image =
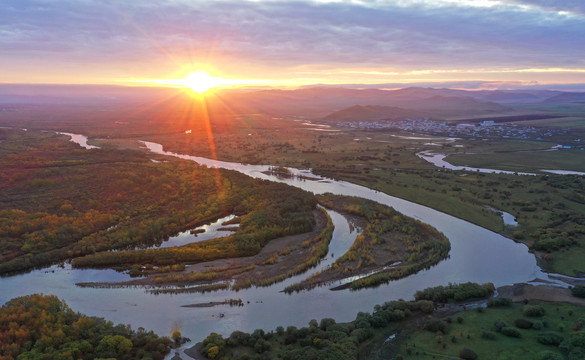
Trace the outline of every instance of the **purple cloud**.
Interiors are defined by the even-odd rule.
[[[143,1],[137,2],[53,0],[7,0],[0,15],[0,54],[15,61],[24,57],[30,62],[45,60],[55,63],[95,64],[108,67],[111,62],[128,65],[188,57],[204,61],[209,54],[216,54],[226,61],[286,68],[310,64],[318,66],[343,67],[382,67],[408,69],[438,69],[544,67],[585,68],[585,17],[559,15],[555,11],[562,10],[581,11],[585,6],[575,0],[553,7],[543,0],[517,0],[518,4],[530,4],[535,11],[519,11],[506,5],[487,8],[456,6],[430,7],[420,3],[409,6],[398,6],[390,1],[374,8],[343,3],[316,4],[311,2],[286,1],[282,2],[200,1]]]

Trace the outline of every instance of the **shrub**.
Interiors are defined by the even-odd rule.
[[[437,302],[448,302],[449,300],[460,301],[475,298],[485,298],[494,292],[495,287],[492,283],[480,284],[469,282],[468,283],[456,284],[450,284],[447,286],[439,286],[425,289],[421,291],[417,291],[415,294],[415,300],[429,300]]]
[[[490,340],[494,340],[496,337],[496,333],[491,331],[484,331],[482,334],[482,338]]]
[[[361,328],[354,330],[351,334],[351,336],[355,336],[357,339],[360,344],[366,340],[367,340],[373,336],[373,332],[371,328]]]
[[[507,323],[504,321],[498,321],[494,324],[494,328],[495,327],[497,332],[501,332],[502,328],[507,327]]]
[[[563,341],[564,340],[563,336],[557,333],[553,332],[542,332],[544,333],[539,333],[537,336],[537,341],[542,344],[545,345],[549,345],[556,346],[560,345]]]
[[[585,359],[585,349],[579,348],[573,348],[569,354],[568,360],[581,360]]]
[[[459,356],[460,358],[466,360],[474,360],[478,358],[478,356],[475,352],[468,348],[465,347],[460,351]]]
[[[334,319],[330,318],[323,318],[320,323],[320,326],[321,330],[326,330],[331,326],[336,324],[336,322]]]
[[[440,331],[444,334],[445,334],[449,331],[447,329],[447,325],[444,321],[436,319],[430,319],[425,322],[423,326],[423,329],[431,332],[435,332]]]
[[[297,335],[297,331],[298,331],[296,327],[294,326],[288,326],[286,329],[286,334],[288,335],[292,335],[296,337]]]
[[[418,300],[417,303],[419,307],[420,311],[424,312],[425,313],[432,313],[434,310],[434,304],[432,301],[428,300]]]
[[[280,336],[284,335],[284,331],[285,331],[283,327],[282,326],[278,326],[276,329],[277,334]]]
[[[240,345],[247,345],[250,339],[250,335],[244,332],[240,331],[234,331],[227,340],[227,344],[234,347]]]
[[[385,327],[388,323],[388,322],[384,316],[376,314],[377,315],[372,316],[370,320],[372,327],[377,328]]]
[[[284,341],[286,346],[287,345],[294,344],[297,340],[296,336],[292,335],[287,335]]]
[[[580,331],[571,334],[569,339],[572,346],[580,348],[585,349],[585,333],[584,331]]]
[[[571,291],[572,295],[576,297],[585,298],[585,286],[577,286],[569,288],[571,289]]]
[[[533,322],[529,320],[525,319],[516,319],[514,323],[516,327],[520,328],[521,329],[529,329],[533,327]]]
[[[406,316],[406,315],[405,311],[399,310],[397,309],[393,311],[388,313],[387,316],[388,321],[392,322],[393,321],[398,321],[403,320]]]
[[[305,327],[301,327],[303,328],[298,329],[296,333],[297,338],[304,338],[308,336],[310,332],[309,328]]]
[[[539,356],[538,359],[541,360],[562,360],[564,359],[562,355],[556,352],[555,352],[547,350],[546,351],[540,352],[538,356]]]
[[[501,333],[506,336],[510,337],[519,338],[520,336],[520,331],[517,329],[513,327],[504,327],[501,329]]]
[[[524,308],[523,312],[525,316],[532,317],[540,317],[544,315],[545,314],[545,310],[542,306],[534,305],[526,305]]]
[[[535,321],[533,325],[533,328],[536,330],[540,330],[544,327],[543,322],[539,321]]]
[[[330,340],[337,343],[346,338],[347,338],[347,334],[346,333],[341,331],[334,330],[332,331],[328,331],[328,336]]]
[[[271,346],[270,342],[267,341],[262,338],[260,338],[256,343],[254,346],[254,350],[258,353],[262,353],[269,350],[271,347]]]
[[[487,304],[488,307],[500,307],[509,306],[512,304],[512,300],[508,298],[493,298],[489,300]]]

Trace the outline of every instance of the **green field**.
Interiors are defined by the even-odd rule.
[[[447,324],[447,333],[442,333],[426,331],[413,331],[401,345],[400,350],[405,359],[419,360],[436,359],[458,359],[460,351],[466,347],[477,353],[479,359],[502,360],[546,360],[583,359],[585,332],[576,330],[585,325],[585,308],[578,306],[562,303],[530,302],[530,305],[514,304],[510,307],[484,308],[481,312],[476,309],[464,311],[442,320]],[[562,339],[562,346],[545,345],[538,341],[538,337],[551,332],[559,335]],[[507,336],[497,330],[495,324],[503,320],[510,327],[517,328],[520,335],[519,339]],[[524,315],[523,311],[528,306],[542,306],[545,310],[545,315],[540,317],[529,317]],[[533,323],[532,328],[526,329],[518,329],[515,325],[516,319],[524,319]],[[581,348],[569,345],[572,339],[577,343],[581,344]],[[563,349],[572,348],[572,352],[569,356]],[[544,357],[549,352],[555,354],[550,357]]]
[[[523,172],[539,172],[540,169],[555,170],[564,170],[585,172],[585,151],[577,149],[562,149],[555,151],[531,152],[527,153],[521,152],[502,152],[486,154],[458,154],[450,155],[446,160],[453,165],[466,166]]]

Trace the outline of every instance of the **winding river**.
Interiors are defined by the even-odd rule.
[[[284,287],[306,277],[306,273],[265,288],[252,288],[238,291],[220,291],[202,294],[150,295],[142,288],[102,289],[82,288],[75,286],[75,282],[126,280],[129,276],[110,270],[80,270],[56,266],[19,275],[0,279],[0,305],[13,297],[34,293],[54,294],[65,300],[73,309],[91,315],[100,316],[112,321],[131,324],[134,329],[141,327],[153,330],[162,335],[170,335],[170,329],[177,325],[182,326],[182,334],[198,342],[213,331],[227,336],[234,330],[252,331],[257,328],[271,330],[280,325],[305,326],[309,320],[331,317],[339,321],[351,321],[359,311],[372,311],[373,306],[394,299],[412,299],[416,290],[443,284],[471,281],[482,283],[491,281],[498,286],[541,279],[555,282],[561,286],[566,284],[552,279],[537,266],[535,258],[524,245],[473,224],[438,211],[347,182],[320,178],[307,170],[290,169],[297,175],[304,175],[317,180],[308,180],[297,177],[284,179],[265,173],[269,166],[239,164],[168,152],[159,143],[143,142],[150,152],[190,160],[203,165],[235,170],[253,177],[286,183],[318,194],[328,192],[365,198],[394,207],[397,211],[429,224],[445,234],[451,242],[450,257],[432,268],[376,288],[352,292],[348,290],[332,292],[327,286],[289,296],[281,292]],[[351,244],[356,235],[343,216],[330,211],[335,227],[330,252],[339,257]],[[180,305],[224,300],[237,297],[244,301],[244,307],[221,306],[206,308],[185,308]],[[87,146],[87,138],[82,136],[82,141]]]

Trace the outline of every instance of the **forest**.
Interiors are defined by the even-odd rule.
[[[64,302],[55,296],[35,294],[12,299],[0,308],[0,360],[55,359],[62,360],[85,359],[143,359],[162,360],[169,351],[172,341],[166,337],[160,337],[151,331],[139,327],[135,332],[129,325],[115,324],[102,318],[91,317],[75,312]]]
[[[286,185],[257,180],[233,171],[212,169],[181,160],[150,161],[152,156],[139,151],[104,149],[83,150],[63,136],[48,132],[0,130],[0,239],[0,274],[25,270],[81,256],[89,256],[76,264],[80,266],[111,266],[117,264],[129,265],[139,260],[167,266],[176,262],[194,262],[221,257],[243,256],[255,253],[274,237],[310,231],[314,225],[313,210],[317,203],[312,194]],[[157,245],[174,234],[230,214],[242,216],[240,228],[231,238],[179,249],[152,251],[129,251],[132,249]],[[128,250],[115,252],[99,253],[110,249]]]

